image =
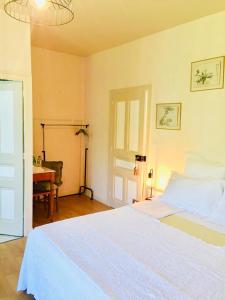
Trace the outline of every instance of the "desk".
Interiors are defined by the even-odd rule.
[[[55,172],[54,170],[42,167],[37,167],[33,166],[33,182],[36,183],[40,181],[50,181],[51,183],[51,192],[50,196],[49,209],[50,216],[51,221],[53,221],[54,213],[54,192],[53,185],[55,181]]]

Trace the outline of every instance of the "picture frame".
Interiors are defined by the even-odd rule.
[[[196,61],[191,63],[191,75],[190,90],[191,92],[208,90],[217,89],[222,89],[224,86],[224,56],[219,56],[221,57],[217,57],[204,60]]]
[[[182,103],[178,102],[180,103],[160,103],[156,104],[156,129],[176,130],[180,130],[181,128],[181,117]]]

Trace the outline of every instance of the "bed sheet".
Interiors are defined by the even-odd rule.
[[[29,236],[21,270],[18,286],[18,290],[25,290],[34,295],[37,300],[62,300],[89,299],[93,300],[112,299],[121,299],[188,300],[225,300],[225,252],[224,248],[213,246],[171,227],[132,207],[124,207],[114,210],[71,219],[36,228]]]
[[[192,213],[180,208],[178,208],[167,203],[161,202],[160,197],[156,197],[151,201],[144,201],[136,203],[131,206],[134,208],[138,210],[138,211],[148,215],[154,218],[159,219],[172,215],[176,215],[183,218],[191,221],[194,223],[202,225],[212,230],[214,230],[225,234],[225,226],[220,224],[217,224],[214,222],[208,217],[197,214]]]

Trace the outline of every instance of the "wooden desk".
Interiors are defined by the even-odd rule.
[[[50,181],[51,183],[51,190],[49,206],[49,211],[50,215],[49,216],[51,220],[52,221],[53,221],[54,213],[54,192],[53,185],[55,181],[55,172],[54,170],[42,167],[35,167],[34,165],[33,170],[33,182],[36,183],[42,181]]]

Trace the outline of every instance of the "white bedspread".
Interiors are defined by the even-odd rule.
[[[124,207],[110,211],[67,220],[37,228],[30,234],[26,248],[18,285],[18,290],[26,290],[34,295],[37,300],[80,300],[89,299],[93,300],[112,299],[149,299],[160,300],[164,299],[177,300],[225,300],[225,249],[207,244],[176,229],[168,226],[149,216],[131,207]]]
[[[161,202],[159,197],[155,197],[153,201],[143,201],[133,204],[132,207],[146,214],[147,214],[156,219],[160,219],[164,217],[184,211],[184,209],[178,208],[164,202]]]

